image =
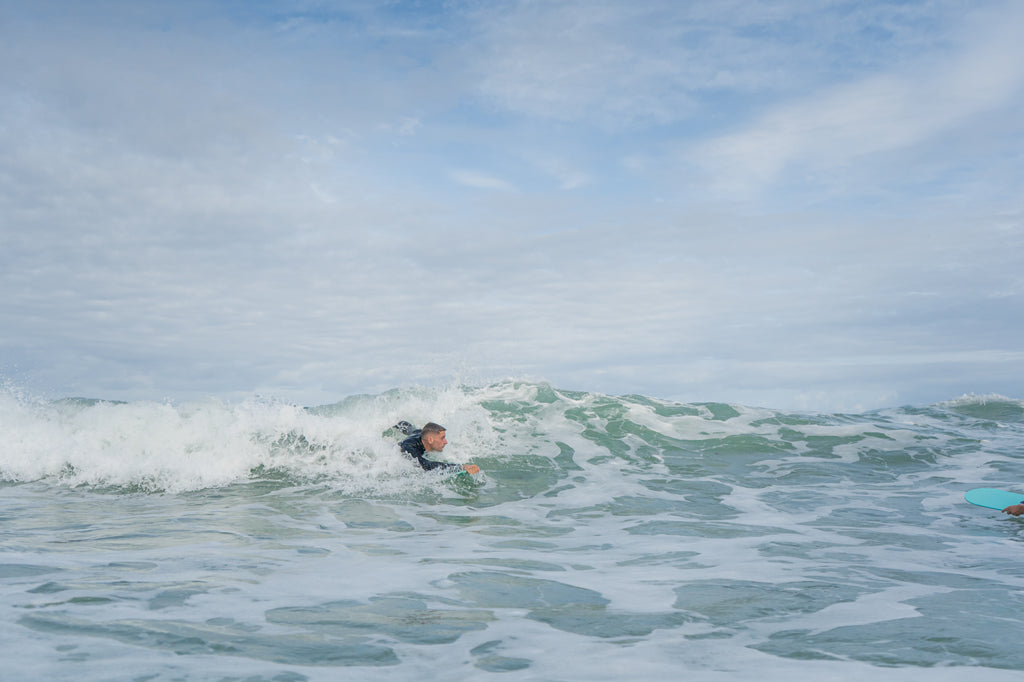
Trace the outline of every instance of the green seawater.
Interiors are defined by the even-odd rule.
[[[558,390],[546,384],[510,382],[483,387],[402,389],[313,408],[275,403],[168,405],[81,400],[3,405],[0,463],[0,625],[6,652],[4,679],[149,680],[523,679],[538,680],[802,678],[807,679],[1016,679],[1024,668],[1019,639],[1024,609],[1024,521],[964,503],[963,492],[976,486],[1024,490],[1024,404],[1007,398],[967,398],[931,406],[894,408],[863,414],[793,414],[738,405],[673,403],[643,396],[611,396]],[[416,471],[398,454],[392,423],[438,420],[449,428],[444,459],[477,463],[484,473],[449,477]]]

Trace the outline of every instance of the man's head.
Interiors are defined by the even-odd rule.
[[[433,422],[429,422],[421,429],[421,440],[424,446],[425,452],[442,452],[447,443],[445,436],[446,432],[445,428]]]

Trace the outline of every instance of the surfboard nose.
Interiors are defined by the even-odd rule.
[[[970,490],[965,493],[965,500],[970,503],[975,505],[998,510],[1004,509],[1010,506],[1024,503],[1024,494],[1011,492],[999,489],[989,488],[978,488]]]

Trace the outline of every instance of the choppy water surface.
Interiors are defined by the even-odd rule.
[[[0,394],[0,637],[5,643],[4,679],[146,680],[527,679],[534,680],[699,679],[958,679],[978,671],[987,680],[1017,679],[1024,666],[1024,522],[964,503],[964,490],[985,486],[1024,491],[1024,402],[998,397],[971,397],[933,406],[848,415],[796,414],[721,404],[676,404],[638,396],[616,397],[560,391],[543,384],[504,383],[483,388],[407,389],[311,409],[273,403],[167,405],[73,400],[38,403]],[[445,459],[478,463],[483,475],[448,478],[416,471],[399,455],[390,425],[401,419],[442,422],[449,430]]]

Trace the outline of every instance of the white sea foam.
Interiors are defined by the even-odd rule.
[[[675,679],[681,669],[694,679],[822,677],[943,678],[947,666],[977,666],[989,680],[1024,664],[1006,628],[1019,611],[1020,522],[963,503],[962,490],[978,483],[1008,486],[1023,443],[1017,402],[1004,400],[880,411],[863,415],[793,415],[739,406],[668,404],[647,398],[560,392],[546,385],[508,382],[480,388],[403,389],[308,409],[274,401],[121,404],[79,400],[42,403],[0,393],[1,459],[5,550],[0,573],[0,630],[20,650],[49,658],[43,667],[17,657],[8,669],[50,678],[102,679],[113,664],[129,679],[147,674],[186,679],[248,675],[336,679],[340,664],[361,679],[423,679],[443,667],[447,678],[470,679],[500,671],[504,679]],[[391,423],[436,420],[449,428],[448,459],[478,461],[486,472],[474,482],[424,474],[399,455]]]

